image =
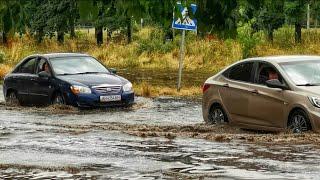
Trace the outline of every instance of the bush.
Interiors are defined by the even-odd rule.
[[[5,59],[5,53],[1,51],[0,52],[0,64],[4,63]]]
[[[11,69],[11,67],[7,65],[1,64],[0,65],[0,81],[3,80],[3,79],[7,73],[9,73]]]
[[[158,29],[152,29],[150,33],[148,33],[147,38],[142,38],[138,39],[138,45],[139,43],[138,49],[138,53],[140,54],[144,52],[148,53],[149,54],[156,52],[157,53],[163,53],[161,54],[167,53],[173,50],[174,46],[172,42],[169,42],[165,41],[165,33],[162,31]]]
[[[141,96],[146,97],[151,97],[151,93],[152,95],[151,90],[151,86],[146,82],[142,82],[141,85]]]
[[[256,55],[255,48],[256,46],[259,42],[259,37],[255,36],[251,26],[251,25],[250,21],[249,23],[246,23],[242,26],[237,29],[238,33],[238,40],[241,45],[242,51],[242,58],[247,58]]]
[[[131,57],[127,58],[124,60],[124,67],[131,68],[135,68],[140,66],[140,64],[138,60],[139,59],[135,59]]]
[[[274,32],[274,43],[276,43],[280,47],[286,49],[293,48],[291,47],[295,46],[294,32],[294,28],[287,25],[284,26],[278,29]]]

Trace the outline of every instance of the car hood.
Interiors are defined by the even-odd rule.
[[[70,75],[58,76],[58,78],[71,84],[76,85],[84,85],[89,86],[89,87],[103,84],[116,85],[123,85],[129,81],[119,76],[112,74],[79,74],[77,75]]]
[[[310,94],[320,96],[320,86],[303,86],[299,87],[302,91],[307,92],[307,94]]]

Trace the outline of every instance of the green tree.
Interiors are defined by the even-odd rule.
[[[198,5],[198,9],[196,15],[198,22],[198,30],[199,34],[214,33],[224,38],[235,37],[237,33],[237,28],[238,4],[237,0],[223,0],[225,1],[217,0],[197,0],[196,3]]]
[[[149,18],[154,24],[160,26],[165,32],[167,37],[168,36],[172,36],[172,27],[171,29],[174,8],[176,4],[176,1],[174,0],[165,0],[167,1],[159,0],[145,0],[143,4],[144,4],[145,8],[145,16]],[[165,36],[164,38],[164,43],[165,41]]]
[[[77,18],[77,13],[78,13],[75,1],[73,0],[48,0],[47,3],[47,12],[49,15],[47,21],[47,28],[46,28],[49,33],[53,32],[52,31],[57,33],[57,38],[58,42],[63,43],[64,41],[64,34],[68,32],[71,28],[71,34],[72,32],[74,37],[74,25],[75,21]]]
[[[7,44],[9,34],[14,35],[15,32],[19,32],[21,35],[24,31],[25,33],[26,13],[24,6],[25,2],[24,1],[16,0],[0,0],[0,31],[2,31],[2,43]]]
[[[29,16],[28,18],[30,23],[30,32],[34,34],[38,42],[41,42],[44,36],[52,37],[56,32],[58,42],[63,43],[64,41],[64,34],[70,31],[71,36],[75,37],[74,28],[75,23],[79,16],[77,6],[75,0],[34,0],[29,2],[26,6]]]
[[[318,26],[318,23],[320,19],[320,1],[318,0],[311,0],[310,5],[311,9],[311,13],[314,19],[315,23],[314,22],[315,26]]]
[[[248,22],[257,17],[258,11],[262,8],[264,4],[264,0],[238,0],[238,6],[239,16],[238,20],[242,23],[244,23]]]
[[[279,28],[283,25],[285,21],[285,17],[283,11],[284,5],[284,1],[282,0],[265,0],[263,1],[263,5],[258,11],[257,20],[256,22],[259,29],[265,30],[267,34],[269,41],[273,41],[273,31]]]
[[[305,18],[306,12],[306,7],[308,0],[286,0],[285,3],[284,7],[284,11],[286,16],[287,22],[291,24],[294,24],[295,28],[295,41],[296,43],[300,43],[302,39],[301,36],[302,22]]]
[[[68,19],[68,23],[70,32],[70,36],[71,38],[75,38],[76,37],[75,30],[75,25],[79,19],[80,17],[79,11],[78,7],[77,2],[76,0],[69,0],[68,3],[68,13],[67,15]]]
[[[80,22],[87,24],[89,24],[93,23],[95,27],[95,33],[97,44],[100,45],[103,43],[103,29],[109,25],[110,24],[112,24],[108,27],[113,27],[112,25],[118,24],[120,18],[116,17],[116,15],[117,11],[116,10],[116,1],[114,0],[102,0],[88,1],[78,0],[78,4],[80,15]]]
[[[47,20],[49,19],[49,15],[47,10],[47,6],[48,0],[33,0],[35,1],[30,1],[26,4],[26,8],[28,13],[28,19],[29,23],[30,33],[33,34],[38,43],[40,43],[43,39],[43,38],[46,34]]]
[[[144,0],[129,0],[131,1],[125,0],[118,0],[116,1],[117,15],[119,16],[119,20],[123,20],[126,25],[127,40],[130,44],[132,40],[132,24],[133,20],[139,20],[143,17],[144,17],[146,13],[145,4],[146,6],[146,1]]]

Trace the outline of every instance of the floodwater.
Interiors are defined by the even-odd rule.
[[[91,110],[81,111],[71,108],[67,109],[52,108],[8,107],[4,105],[2,94],[0,94],[0,147],[0,179],[320,179],[320,150],[319,141],[313,142],[312,137],[320,139],[318,135],[314,134],[301,135],[269,134],[241,130],[227,126],[210,126],[202,123],[200,102],[196,100],[177,99],[165,97],[154,99],[150,99],[138,97],[137,102],[132,108],[122,109]],[[310,141],[303,141],[307,136]]]

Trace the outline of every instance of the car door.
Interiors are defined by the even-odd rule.
[[[34,73],[36,62],[36,57],[31,57],[27,59],[20,65],[15,73],[14,78],[17,83],[16,88],[18,95],[18,96],[22,102],[29,103],[30,103],[29,89],[30,89],[31,80],[34,75]]]
[[[32,77],[29,92],[31,99],[32,97],[32,102],[35,104],[46,104],[50,102],[50,94],[52,93],[53,89],[51,83],[51,78],[45,77],[40,77],[39,74],[42,71],[44,71],[44,66],[46,63],[49,64],[45,58],[39,57],[37,59],[37,63],[35,73]],[[51,77],[52,75],[51,70],[49,68],[49,73]]]
[[[252,119],[252,123],[260,126],[273,127],[277,127],[281,128],[283,126],[284,110],[286,102],[284,98],[284,94],[282,89],[274,88],[268,88],[265,82],[271,78],[273,79],[275,78],[279,80],[280,82],[285,83],[281,75],[273,65],[267,62],[257,62],[255,72],[255,82],[250,87],[253,92],[250,96],[249,105],[249,115]],[[273,77],[275,72],[277,77]]]
[[[255,63],[248,61],[250,62],[245,62],[235,65],[229,69],[223,74],[224,78],[223,83],[219,89],[220,97],[221,95],[222,102],[231,119],[233,123],[245,123],[249,121],[248,116],[248,109],[249,99],[251,95],[250,89],[250,85],[253,81],[253,64]]]

